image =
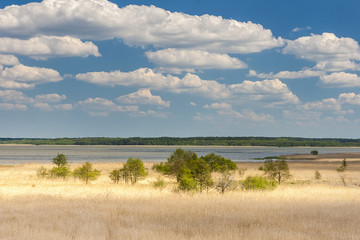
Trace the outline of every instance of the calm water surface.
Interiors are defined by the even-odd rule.
[[[76,163],[89,161],[92,162],[124,162],[130,157],[139,158],[145,161],[165,161],[175,149],[179,148],[179,146],[49,146],[17,145],[0,145],[0,164],[11,164],[28,163],[32,162],[36,163],[49,162],[59,153],[63,153],[68,156],[71,162]],[[289,154],[300,153],[298,154],[308,153],[312,150],[317,150],[322,153],[360,152],[360,148],[289,148],[267,147],[221,147],[183,146],[182,148],[186,150],[192,150],[200,156],[208,154],[213,152],[238,162],[251,161],[255,158],[271,156],[277,156],[285,154]]]
[[[37,163],[48,162],[59,153],[63,153],[68,156],[71,162],[76,163],[89,161],[92,162],[124,162],[130,157],[142,159],[144,161],[166,161],[170,154],[180,146],[45,146],[23,145],[0,145],[0,164],[11,164],[28,163],[32,162]],[[207,147],[199,146],[181,146],[186,150],[192,150],[200,156],[208,154],[213,152],[238,162],[247,161],[251,161],[255,158],[259,158],[269,156],[277,156],[285,154],[299,154],[310,153],[311,150],[318,150],[320,154],[327,153],[360,152],[360,148],[289,148],[267,147],[221,147],[211,146]]]

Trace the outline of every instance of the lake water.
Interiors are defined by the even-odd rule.
[[[0,145],[0,164],[11,164],[28,163],[32,162],[37,163],[49,163],[58,153],[62,153],[68,156],[71,162],[75,163],[79,163],[88,161],[93,162],[124,162],[130,157],[142,159],[144,161],[160,162],[166,160],[174,150],[180,146],[50,146],[18,145]],[[360,148],[307,148],[309,147],[293,148],[263,147],[231,147],[211,146],[207,147],[201,146],[184,146],[180,148],[187,150],[192,150],[200,156],[208,154],[213,152],[238,162],[251,161],[255,158],[260,158],[268,156],[275,156],[291,154],[303,154],[310,153],[311,150],[318,150],[320,154],[329,153],[360,152]]]

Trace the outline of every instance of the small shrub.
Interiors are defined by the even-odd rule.
[[[321,180],[322,177],[319,171],[317,170],[316,169],[314,176],[315,180]]]
[[[161,191],[166,187],[166,183],[165,182],[161,177],[158,177],[154,183],[153,181],[153,184],[154,188],[159,189]]]
[[[245,167],[241,167],[243,168],[239,168],[238,171],[239,177],[242,178],[247,170],[247,168]]]
[[[49,172],[45,167],[41,166],[41,168],[37,170],[37,176],[40,178],[44,178],[48,176],[49,176]]]
[[[276,188],[277,184],[275,180],[268,180],[264,177],[260,176],[248,176],[242,183],[243,188],[246,190],[261,190],[272,189]]]
[[[257,169],[260,171],[264,171],[264,167],[262,166],[261,166]]]
[[[225,191],[227,190],[231,190],[235,188],[236,188],[236,182],[233,178],[233,174],[230,172],[223,172],[221,177],[218,180],[215,185],[215,188],[219,193],[224,194]]]
[[[311,155],[318,155],[318,151],[317,150],[313,150],[309,153],[311,153]]]
[[[62,178],[65,180],[70,174],[71,176],[71,172],[69,168],[70,167],[64,166],[61,166],[57,167],[53,167],[50,171],[50,177],[53,178],[55,177]]]

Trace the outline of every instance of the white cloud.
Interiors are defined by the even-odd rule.
[[[196,75],[188,73],[181,79],[177,77],[169,75],[164,75],[160,73],[156,73],[152,70],[147,68],[143,68],[130,72],[125,72],[115,71],[107,73],[108,72],[92,72],[76,75],[76,79],[100,85],[118,86],[136,86],[155,89],[167,90],[176,93],[186,93],[199,94],[211,98],[224,98],[229,97],[229,92],[226,86],[215,81],[209,80],[202,80]]]
[[[33,99],[26,96],[21,92],[20,91],[12,90],[0,90],[0,99],[6,102],[17,103],[32,103],[33,101]]]
[[[27,110],[27,106],[23,104],[19,104],[5,103],[0,103],[0,110],[20,110],[24,111]]]
[[[275,74],[273,73],[257,73],[256,71],[252,70],[250,70],[248,76],[254,76],[260,78],[269,78],[288,79],[294,79],[305,78],[318,77],[323,75],[324,73],[323,71],[319,71],[310,69],[302,69],[304,70],[296,71],[281,71]]]
[[[130,45],[153,45],[157,47],[172,48],[195,48],[208,51],[235,53],[250,53],[281,46],[283,43],[282,39],[276,39],[268,29],[264,29],[262,25],[249,22],[241,22],[211,15],[194,16],[182,13],[172,12],[153,6],[144,6],[130,5],[119,9],[117,5],[105,0],[45,0],[39,3],[33,3],[20,6],[13,5],[0,10],[0,36],[23,37],[33,37],[38,34],[62,36],[69,35],[82,39],[102,40],[115,38],[120,38]]]
[[[322,35],[318,35],[312,34],[311,36],[301,37],[295,40],[291,41],[287,41],[287,44],[283,51],[284,54],[294,54],[298,57],[304,59],[316,62],[316,68],[331,71],[339,71],[349,69],[360,69],[360,65],[354,61],[360,61],[360,48],[358,42],[351,38],[347,38],[343,37],[339,38],[332,33],[323,33]]]
[[[141,89],[136,92],[123,96],[118,97],[116,100],[121,103],[130,104],[138,104],[155,105],[165,107],[170,107],[170,101],[163,101],[160,96],[156,96],[152,95],[150,89]]]
[[[305,26],[307,27],[304,27],[300,28],[302,27],[297,27],[293,29],[292,28],[292,32],[298,32],[311,30],[311,27],[309,26]]]
[[[227,116],[233,118],[238,119],[242,119],[254,121],[258,122],[262,121],[273,122],[274,119],[272,118],[274,117],[269,114],[262,114],[264,113],[258,114],[253,111],[249,110],[245,110],[241,112],[236,111],[232,109],[223,109],[225,110],[220,110],[219,109],[218,114]]]
[[[55,103],[61,102],[61,101],[66,99],[66,97],[65,95],[53,94],[44,94],[40,95],[37,95],[35,98],[36,101],[38,102]]]
[[[165,112],[161,112],[152,110],[148,110],[146,111],[141,111],[135,112],[131,112],[130,115],[134,117],[141,117],[150,116],[156,118],[167,119],[169,115],[169,113]]]
[[[161,50],[154,52],[149,51],[145,53],[148,59],[159,66],[161,70],[163,70],[177,73],[184,71],[193,72],[197,69],[240,69],[247,68],[247,65],[243,62],[236,58],[231,57],[226,54],[211,53],[204,51],[188,49],[176,49],[173,48]]]
[[[89,98],[84,101],[79,101],[77,105],[83,110],[91,115],[96,116],[108,116],[109,113],[114,112],[137,112],[138,110],[138,106],[121,106],[117,105],[113,102],[107,99],[101,98]]]
[[[275,103],[283,103],[298,104],[300,101],[297,96],[290,91],[286,84],[282,82],[278,79],[272,79],[274,80],[253,81],[255,82],[249,81],[244,81],[239,84],[233,84],[229,86],[233,94],[238,96],[245,95],[251,96],[251,100],[261,100],[265,99],[275,101]]]
[[[58,104],[52,105],[48,103],[40,102],[34,103],[34,107],[44,111],[65,110],[63,111],[73,110],[73,105],[71,104]]]
[[[97,46],[90,42],[83,42],[79,39],[73,37],[67,36],[62,37],[52,36],[43,36],[38,36],[25,40],[5,37],[1,38],[0,36],[0,52],[20,55],[24,55],[29,56],[35,59],[42,59],[42,60],[53,57],[68,57],[72,56],[87,57],[90,55],[96,56],[100,56]]]
[[[17,57],[16,57],[12,55],[6,55],[0,54],[0,65],[6,65],[11,66],[20,64],[20,63]]]
[[[219,103],[213,103],[209,105],[205,105],[204,108],[210,109],[208,108],[215,109],[230,109],[232,108],[231,104],[223,102]]]
[[[305,110],[325,110],[336,111],[340,111],[341,109],[341,105],[337,99],[333,98],[328,98],[320,101],[318,101],[306,103],[299,107],[300,109]]]
[[[339,95],[339,101],[342,103],[344,103],[356,105],[360,105],[360,94],[350,93],[343,93]]]
[[[360,87],[360,77],[356,74],[341,72],[337,72],[329,75],[324,75],[320,77],[321,83],[327,86],[334,87]]]
[[[62,78],[58,72],[52,69],[36,67],[30,67],[20,64],[12,67],[6,68],[0,67],[0,85],[4,88],[31,88],[38,84],[52,82],[57,82],[62,80]]]

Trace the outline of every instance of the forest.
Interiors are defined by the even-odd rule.
[[[178,137],[135,137],[125,138],[95,137],[87,137],[85,138],[0,138],[0,144],[22,144],[45,145],[162,145],[197,146],[258,146],[281,147],[360,147],[360,139],[334,138],[308,138],[286,137],[186,137],[182,138]]]

